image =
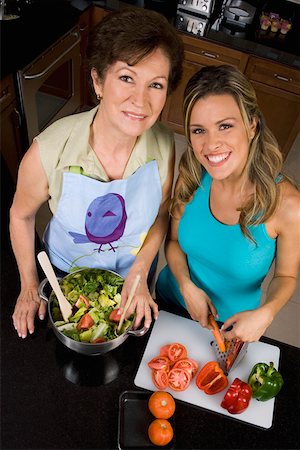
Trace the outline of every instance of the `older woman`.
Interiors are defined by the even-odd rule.
[[[10,230],[12,244],[20,272],[21,289],[13,315],[14,326],[19,336],[23,338],[34,331],[34,321],[36,312],[41,320],[45,317],[46,309],[44,302],[40,300],[37,290],[39,283],[36,266],[34,243],[35,215],[41,205],[48,200],[53,216],[46,229],[43,241],[53,265],[61,271],[68,272],[81,267],[98,267],[113,270],[126,277],[122,293],[123,307],[137,273],[142,277],[133,302],[126,315],[136,310],[136,327],[145,317],[145,326],[149,328],[151,321],[151,309],[157,318],[158,309],[148,290],[147,280],[151,266],[163,239],[168,225],[168,206],[172,185],[174,161],[174,136],[158,120],[168,95],[177,85],[181,76],[183,53],[182,44],[174,29],[162,15],[133,7],[107,15],[96,28],[90,40],[87,53],[93,86],[99,105],[90,111],[66,117],[51,125],[39,135],[35,139],[21,162],[16,191],[11,210]]]

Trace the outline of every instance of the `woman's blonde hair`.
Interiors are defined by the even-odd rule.
[[[171,215],[174,215],[175,208],[180,205],[184,205],[190,201],[196,189],[201,185],[202,171],[202,166],[196,158],[193,151],[190,138],[190,120],[192,109],[197,101],[210,95],[230,94],[235,100],[240,110],[250,141],[250,128],[253,120],[257,122],[255,135],[250,144],[248,160],[244,170],[250,181],[254,186],[254,193],[246,204],[241,205],[239,224],[244,235],[253,240],[248,229],[249,226],[263,223],[273,215],[279,200],[279,191],[276,181],[280,175],[283,179],[288,178],[281,174],[283,159],[276,140],[274,136],[267,126],[258,105],[254,88],[244,75],[236,68],[228,65],[204,67],[189,80],[185,89],[183,107],[184,127],[188,145],[186,150],[183,154],[179,164],[179,175],[174,197],[171,204]]]

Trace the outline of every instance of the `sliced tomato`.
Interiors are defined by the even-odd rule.
[[[82,304],[87,308],[89,307],[89,300],[83,295],[81,293],[78,299],[75,304],[76,307],[79,308],[80,308]]]
[[[194,377],[198,371],[199,367],[199,366],[198,362],[191,358],[186,358],[193,364],[194,368],[193,372],[192,377]]]
[[[120,313],[119,315],[119,308],[117,308],[113,310],[112,311],[109,316],[109,320],[117,323],[120,321],[121,315]]]
[[[106,339],[99,337],[100,338],[96,338],[96,339],[91,342],[93,343],[101,343],[106,342]]]
[[[189,385],[191,380],[191,375],[187,370],[179,368],[172,368],[168,374],[168,383],[170,388],[176,391],[182,391],[188,388]]]
[[[190,374],[192,378],[194,377],[198,370],[199,365],[198,364],[196,361],[189,358],[185,358],[178,361],[174,364],[173,368],[178,368],[187,370]]]
[[[168,352],[170,345],[169,343],[168,345],[162,346],[160,349],[160,356],[167,356],[168,358]]]
[[[152,369],[152,380],[155,386],[160,390],[165,390],[168,385],[168,381],[169,383],[167,372],[164,370],[158,370]]]
[[[79,330],[86,329],[86,330],[92,327],[94,323],[94,321],[90,315],[87,312],[80,320],[77,325],[77,329]]]
[[[169,369],[169,363],[170,363],[169,359],[165,356],[158,356],[153,358],[148,362],[148,366],[152,369],[159,370],[163,370],[168,371]]]
[[[175,362],[179,360],[187,357],[187,351],[184,345],[183,345],[179,343],[171,343],[168,350],[168,356],[171,361]]]

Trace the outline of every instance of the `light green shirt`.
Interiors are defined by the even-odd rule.
[[[70,167],[77,166],[83,169],[84,174],[104,182],[110,181],[104,169],[92,148],[89,144],[90,127],[97,112],[98,106],[89,111],[65,117],[55,122],[42,132],[35,138],[39,146],[41,161],[47,177],[49,186],[49,208],[54,215],[58,204],[62,189],[63,173],[70,170]],[[163,185],[167,177],[169,162],[174,152],[174,137],[173,132],[165,127],[162,123],[157,122],[154,126],[139,136],[127,164],[123,175],[123,179],[127,178],[131,175],[140,167],[151,160],[155,159],[158,165],[161,183]]]

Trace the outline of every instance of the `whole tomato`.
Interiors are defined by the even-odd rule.
[[[148,435],[150,440],[154,445],[159,446],[164,446],[168,444],[173,438],[174,433],[171,425],[169,421],[165,419],[156,419],[150,423],[148,430]]]
[[[175,410],[175,401],[173,397],[170,393],[162,391],[155,391],[150,397],[148,401],[148,406],[150,411],[154,417],[161,419],[168,419],[174,414]]]

